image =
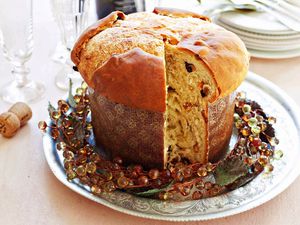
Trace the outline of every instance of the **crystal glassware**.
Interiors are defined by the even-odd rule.
[[[2,1],[0,9],[0,47],[2,50],[4,57],[13,65],[12,73],[14,80],[4,85],[0,90],[0,97],[7,102],[15,102],[20,101],[27,102],[31,102],[41,98],[45,90],[44,86],[40,83],[30,80],[28,77],[30,70],[24,65],[31,57],[33,50],[33,33],[32,0],[10,0],[8,1]]]
[[[68,89],[69,80],[70,78],[75,82],[81,82],[82,80],[78,72],[73,70],[73,64],[70,58],[70,53],[76,40],[83,30],[87,27],[88,21],[88,15],[90,0],[51,0],[53,13],[56,22],[59,28],[61,35],[62,42],[66,49],[67,56],[64,63],[62,63],[62,69],[58,73],[55,78],[55,82],[58,87],[64,90]]]

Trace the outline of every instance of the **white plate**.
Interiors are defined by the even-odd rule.
[[[248,76],[239,89],[247,92],[249,98],[257,101],[264,108],[265,112],[272,114],[277,118],[276,130],[277,136],[280,140],[278,148],[283,150],[284,156],[281,160],[273,161],[274,170],[270,175],[262,174],[246,185],[229,193],[214,197],[195,201],[175,202],[166,202],[157,200],[138,197],[125,193],[117,191],[110,194],[104,194],[100,197],[91,194],[88,188],[75,181],[68,183],[62,164],[62,156],[56,152],[54,143],[48,135],[43,136],[43,146],[46,159],[54,175],[65,185],[79,194],[89,199],[116,210],[124,213],[140,217],[173,221],[189,221],[204,220],[224,217],[240,213],[258,206],[270,200],[286,189],[296,178],[300,172],[300,166],[299,162],[300,154],[300,112],[295,103],[280,89],[269,81],[250,72]]]
[[[300,55],[300,48],[298,49],[282,51],[276,51],[260,50],[248,48],[247,49],[250,53],[252,57],[270,59],[283,59],[288,58],[299,57]]]
[[[217,24],[239,35],[242,35],[251,38],[260,39],[262,40],[281,41],[298,40],[300,43],[300,32],[298,32],[294,34],[269,34],[271,33],[266,34],[258,33],[247,30],[240,29],[229,25],[225,23],[224,23],[217,18],[213,21]]]
[[[300,0],[286,0],[292,4],[296,5],[294,6],[299,6],[300,8]]]
[[[262,12],[250,12],[241,14],[241,13],[233,11],[234,12],[228,12],[224,13],[219,16],[219,20],[223,22],[224,23],[239,29],[247,30],[258,33],[267,34],[295,34],[300,32],[293,31],[283,25],[271,16],[269,14]]]
[[[295,46],[272,46],[260,44],[249,42],[247,42],[242,36],[241,39],[245,42],[247,49],[252,49],[260,51],[276,52],[283,53],[281,52],[294,51],[295,49],[295,48]],[[296,48],[297,49],[299,49],[300,47],[300,45],[298,45],[298,48]]]

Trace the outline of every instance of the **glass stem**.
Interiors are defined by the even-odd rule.
[[[14,68],[12,70],[12,74],[14,75],[16,84],[17,84],[17,87],[21,88],[27,84],[29,80],[28,79],[28,75],[30,71],[25,65],[24,63],[20,63],[18,64],[14,64]]]

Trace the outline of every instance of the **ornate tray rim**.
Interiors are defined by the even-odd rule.
[[[284,178],[285,182],[282,182],[267,192],[262,197],[250,201],[244,205],[234,208],[226,209],[222,211],[204,214],[202,215],[177,216],[171,215],[167,216],[136,211],[116,205],[102,198],[96,196],[85,190],[79,185],[73,182],[68,182],[65,176],[61,176],[60,173],[64,172],[56,157],[52,152],[52,141],[50,137],[44,134],[43,139],[43,147],[45,156],[48,164],[51,170],[58,180],[71,189],[81,195],[89,199],[115,210],[120,212],[139,217],[159,220],[172,221],[197,221],[221,218],[241,213],[256,207],[272,199],[285,190],[300,174],[300,165],[295,165],[288,175]],[[289,113],[294,122],[298,132],[298,137],[300,141],[300,109],[294,101],[280,88],[266,79],[254,73],[249,71],[248,75],[246,79],[249,83],[253,84],[274,98],[283,105],[283,106]]]

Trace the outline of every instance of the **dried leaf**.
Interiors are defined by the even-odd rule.
[[[135,193],[135,195],[137,195],[141,197],[149,197],[159,193],[168,189],[173,185],[173,181],[171,182],[166,186],[162,188],[158,189],[157,188],[148,190],[143,192]]]
[[[254,170],[256,171],[250,172],[251,171],[247,172],[244,176],[242,176],[235,181],[231,184],[226,187],[230,190],[234,190],[245,185],[251,181],[255,178],[262,172],[264,168],[261,166],[259,170]]]
[[[69,105],[73,108],[75,108],[77,104],[76,103],[74,99],[74,97],[72,93],[72,91],[73,83],[71,79],[69,79],[69,88],[68,101]]]
[[[238,157],[229,157],[223,161],[219,164],[218,164],[214,173],[215,180],[218,185],[223,186],[229,185],[233,183],[239,178],[247,174],[249,170],[249,168],[244,162],[242,158]]]
[[[272,124],[271,126],[268,122],[267,125],[267,127],[265,131],[264,130],[264,134],[265,134],[270,137],[275,137],[275,130],[272,126]]]
[[[48,112],[51,119],[51,114],[55,111],[56,111],[55,107],[49,102],[48,103]]]

